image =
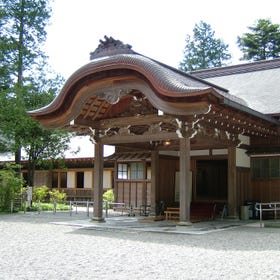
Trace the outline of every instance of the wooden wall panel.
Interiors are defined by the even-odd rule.
[[[143,200],[144,184],[143,182],[138,182],[137,184],[137,188],[136,193],[137,199],[136,204],[137,202],[137,207],[139,207],[144,204],[146,204],[145,200],[144,202]]]
[[[115,192],[116,194],[115,199],[116,197],[116,202],[121,203],[125,203],[127,207],[128,206],[139,207],[142,205],[146,204],[150,204],[151,194],[151,182],[138,181],[132,180],[134,181],[124,180],[117,180],[116,183]],[[143,192],[144,190],[145,194],[144,196]]]
[[[280,201],[280,179],[273,179],[269,180],[253,180],[251,184],[252,196],[252,200],[257,201],[263,202],[267,202]]]
[[[179,171],[179,162],[177,158],[173,158],[169,157],[165,158],[161,157],[160,160],[159,177],[157,189],[157,202],[161,201],[165,201],[168,205],[173,205],[175,200],[175,175],[176,171]]]
[[[147,182],[147,196],[146,203],[147,205],[151,205],[151,182]]]
[[[133,207],[137,207],[137,183],[135,182],[131,182],[130,189],[130,205]]]
[[[123,182],[118,182],[117,185],[117,202],[122,203],[124,202],[124,191]]]
[[[127,205],[125,206],[130,206],[130,183],[128,182],[123,182],[124,191],[123,200],[123,202]]]
[[[276,201],[280,201],[280,185],[278,182],[277,185],[274,181],[271,185],[271,198],[276,198]],[[272,202],[272,199],[271,200]]]
[[[236,182],[237,192],[237,207],[240,208],[240,206],[245,204],[246,201],[251,200],[252,200],[251,188],[250,187],[250,169],[248,168],[237,167],[237,171],[236,174],[237,178]]]

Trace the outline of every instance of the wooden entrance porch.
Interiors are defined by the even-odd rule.
[[[147,151],[151,153],[150,169],[151,173],[150,179],[143,184],[141,192],[137,181],[130,183],[129,188],[134,190],[135,197],[131,197],[137,204],[145,200],[145,191],[150,190],[150,204],[155,207],[158,199],[165,196],[168,189],[161,190],[160,185],[162,181],[160,159],[161,155],[167,155],[171,152],[176,154],[178,159],[179,183],[179,213],[180,223],[186,225],[190,223],[190,206],[193,195],[192,190],[192,178],[191,151],[207,151],[210,157],[215,150],[226,150],[227,168],[227,194],[228,214],[232,217],[238,217],[238,187],[237,149],[246,150],[251,143],[242,143],[240,136],[250,139],[251,136],[266,137],[273,137],[277,132],[274,121],[270,118],[250,110],[241,99],[231,95],[224,89],[134,52],[130,46],[112,38],[105,37],[98,47],[91,55],[92,61],[74,73],[65,84],[61,92],[49,106],[29,113],[46,128],[60,128],[74,131],[80,135],[90,135],[95,148],[94,173],[94,194],[93,199],[95,205],[93,219],[102,222],[102,194],[103,154],[104,144],[113,145],[122,152],[126,151],[130,152]],[[123,188],[127,187],[123,182]],[[123,196],[128,194],[123,192]]]

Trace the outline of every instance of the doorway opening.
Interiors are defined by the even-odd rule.
[[[228,169],[228,164],[226,159],[221,160],[197,160],[196,165],[196,191],[195,196],[196,194],[196,200],[212,200],[210,201],[219,200],[217,201],[223,200],[227,200],[227,185],[228,175],[227,177]]]

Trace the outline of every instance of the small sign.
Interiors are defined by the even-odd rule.
[[[27,190],[27,197],[28,207],[31,207],[32,199],[32,189],[33,191],[32,187],[29,187],[28,185]]]

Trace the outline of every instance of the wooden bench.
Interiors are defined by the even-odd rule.
[[[168,208],[164,211],[166,220],[179,219],[179,208],[175,207],[166,207]]]
[[[200,221],[213,220],[215,217],[215,209],[216,207],[215,203],[207,202],[192,202],[190,208],[190,216],[191,221],[195,222]],[[179,219],[180,213],[179,208],[177,207],[166,207],[168,208],[164,211],[166,220]]]

